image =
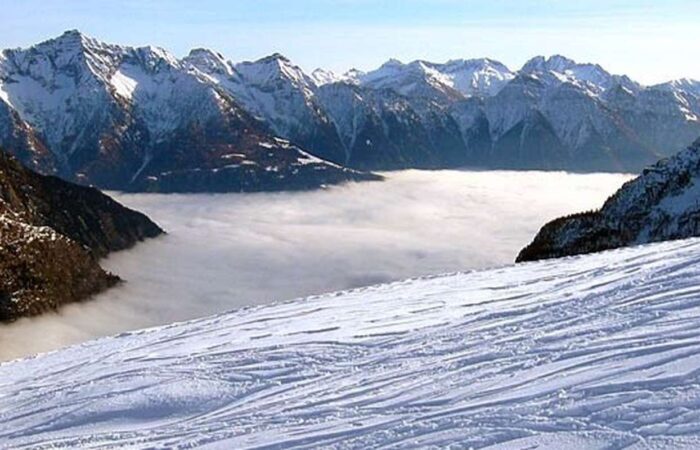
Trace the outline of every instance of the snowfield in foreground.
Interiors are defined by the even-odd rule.
[[[45,355],[0,366],[0,445],[8,447],[103,447],[158,448],[206,446],[213,448],[401,448],[434,446],[460,448],[700,448],[700,240],[687,240],[608,252],[602,254],[419,279],[266,306],[253,307],[200,320],[106,338]]]

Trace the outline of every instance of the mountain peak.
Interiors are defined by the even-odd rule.
[[[76,29],[72,29],[66,31],[57,37],[40,43],[32,48],[51,46],[63,50],[70,49],[74,49],[78,51],[82,51],[95,48],[104,47],[108,47],[107,45],[96,39],[87,35]]]
[[[99,77],[107,77],[123,54],[125,48],[106,44],[87,36],[78,30],[67,30],[59,36],[39,43],[29,48],[9,50],[5,52],[5,56],[11,61],[19,72],[35,79],[47,86],[53,86],[56,81],[55,74],[56,70],[78,78],[88,71]]]
[[[354,80],[356,80],[360,77],[365,75],[365,72],[361,70],[354,68],[353,68],[349,70],[343,75]]]
[[[333,71],[319,68],[312,72],[311,77],[318,87],[319,86],[340,82],[355,84],[359,83],[358,78],[365,74],[356,69],[352,69],[343,74],[339,74]]]
[[[320,68],[316,68],[311,74],[311,78],[313,79],[317,86],[334,83],[342,80],[342,76],[341,76],[330,70]]]
[[[545,72],[551,70],[549,62],[553,58],[551,57],[548,58],[542,55],[538,55],[528,60],[523,66],[521,72],[527,73],[540,72]]]
[[[556,54],[546,58],[542,56],[537,56],[529,60],[521,69],[521,73],[534,76],[549,85],[557,85],[563,83],[575,84],[587,90],[592,95],[598,95],[619,83],[628,84],[622,77],[613,76],[599,65],[588,63],[579,63],[565,56]]]
[[[682,91],[689,93],[696,96],[700,96],[700,81],[688,78],[680,78],[664,83],[654,86],[659,88],[666,89]]]
[[[539,71],[552,71],[561,72],[569,68],[580,65],[574,60],[559,54],[555,54],[548,57],[540,55],[534,57],[527,61],[523,67],[522,70],[526,72]]]
[[[67,30],[58,38],[73,39],[79,39],[81,40],[86,37],[82,32],[77,29],[69,29],[71,30]]]
[[[598,71],[607,73],[600,65],[588,63],[580,63],[568,57],[559,54],[555,54],[548,57],[540,56],[533,57],[525,63],[521,70],[528,73],[535,72],[544,72],[551,71],[559,73],[564,73],[569,70],[584,68],[590,68]]]
[[[135,53],[143,66],[145,68],[152,70],[164,64],[164,65],[172,67],[180,67],[181,65],[179,60],[173,55],[166,50],[160,47],[149,45],[150,46],[140,47],[135,49]]]
[[[190,50],[188,57],[204,57],[209,59],[224,60],[224,56],[220,53],[209,49],[203,48],[195,48]]]
[[[292,62],[289,59],[281,53],[276,52],[272,54],[255,61],[255,63],[273,63],[288,64]]]
[[[63,50],[69,49],[82,50],[85,44],[91,39],[75,28],[71,30],[68,30],[56,37],[43,41],[31,48],[38,48],[36,49],[47,48],[53,48]]]
[[[286,57],[278,52],[253,62],[243,62],[234,65],[235,70],[247,80],[255,84],[263,85],[281,79],[285,79],[290,81],[295,84],[307,87],[314,85],[314,81],[304,73],[302,69],[294,64]]]
[[[230,65],[221,53],[213,51],[209,49],[201,48],[196,48],[191,50],[187,56],[183,59],[183,63],[191,65],[207,73],[211,72],[230,75],[232,72]]]
[[[444,67],[486,67],[490,66],[507,68],[504,64],[499,61],[485,57],[480,58],[476,58],[464,59],[463,58],[450,60],[443,64]]]
[[[399,68],[404,66],[404,65],[400,60],[393,58],[391,58],[383,64],[380,68]]]
[[[575,61],[569,58],[559,54],[551,55],[547,60],[547,66],[555,70],[558,69],[564,70],[569,67],[573,66],[578,65]]]

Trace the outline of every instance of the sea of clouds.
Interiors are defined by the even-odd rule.
[[[146,213],[169,233],[103,260],[103,267],[120,275],[126,282],[86,303],[64,307],[59,312],[0,326],[0,360],[7,360],[119,332],[194,318],[241,307],[424,275],[482,268],[510,263],[544,223],[561,215],[597,207],[630,176],[619,174],[571,174],[558,172],[460,171],[407,171],[389,173],[385,182],[361,183],[302,193],[191,195],[113,194],[120,202]]]

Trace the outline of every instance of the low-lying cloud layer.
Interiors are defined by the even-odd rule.
[[[560,215],[596,207],[630,177],[618,174],[576,174],[533,172],[404,171],[388,174],[387,182],[355,184],[307,193],[188,195],[117,194],[118,200],[149,215],[169,232],[167,236],[139,245],[135,249],[110,256],[102,264],[128,281],[88,303],[64,307],[60,312],[0,327],[0,360],[14,358],[118,332],[193,318],[236,308],[423,275],[488,267],[512,262],[520,248],[528,243],[543,223]]]

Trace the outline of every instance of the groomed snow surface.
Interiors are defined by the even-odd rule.
[[[134,448],[401,448],[428,447],[521,449],[542,448],[700,448],[700,240],[687,240],[614,251],[601,254],[418,279],[265,306],[252,307],[214,317],[106,338],[46,355],[0,366],[0,444],[10,448],[37,447],[63,448],[124,446]]]

